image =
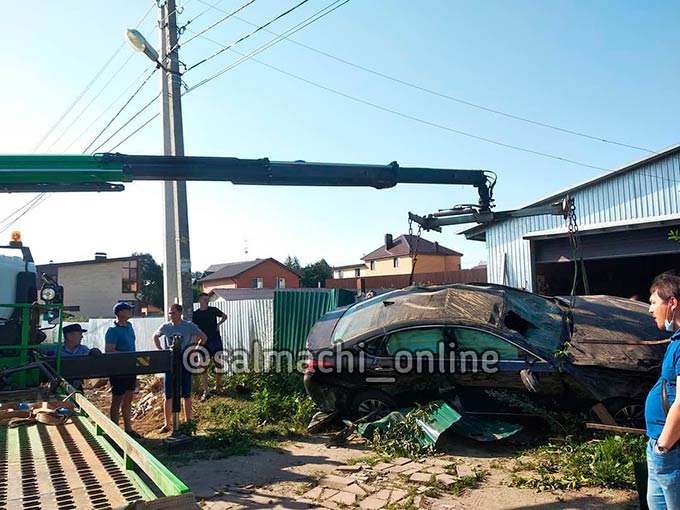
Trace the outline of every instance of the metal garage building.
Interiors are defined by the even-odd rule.
[[[646,300],[649,283],[656,274],[669,269],[680,269],[680,242],[668,240],[669,231],[680,228],[680,144],[604,175],[531,204],[524,208],[554,203],[568,194],[574,198],[582,248],[591,294],[607,294],[629,297],[637,295]],[[561,216],[542,216],[514,218],[476,226],[463,232],[467,239],[486,241],[488,281],[526,289],[545,294],[564,295],[570,293],[574,271],[573,257],[565,221]]]

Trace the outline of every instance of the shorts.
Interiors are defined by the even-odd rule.
[[[221,339],[217,338],[218,339],[209,339],[204,346],[208,352],[211,358],[215,358],[216,354],[223,351],[223,347]]]
[[[180,396],[183,398],[191,398],[192,374],[187,369],[182,368],[180,375],[181,379],[181,389]],[[164,386],[165,398],[168,399],[172,398],[172,386],[174,377],[172,373],[166,373],[164,379]]]
[[[112,394],[117,396],[121,396],[127,392],[131,391],[135,391],[136,387],[136,378],[135,374],[130,376],[116,376],[110,378],[110,382],[112,390]]]

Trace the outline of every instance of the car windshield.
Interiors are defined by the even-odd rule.
[[[384,308],[383,302],[391,298],[397,297],[405,293],[401,291],[393,291],[372,298],[356,304],[348,309],[338,322],[333,333],[332,340],[334,344],[347,338],[352,338],[377,328],[379,318]]]

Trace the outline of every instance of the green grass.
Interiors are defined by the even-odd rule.
[[[390,456],[378,455],[369,455],[371,456],[366,456],[354,458],[347,461],[347,465],[366,464],[372,467],[381,462],[386,462],[390,460]]]
[[[635,489],[633,463],[645,460],[646,438],[636,435],[610,436],[604,439],[578,442],[574,441],[544,446],[523,452],[523,456],[533,460],[516,461],[510,484],[514,486],[529,487],[540,490],[577,489],[583,487],[595,487],[629,489]],[[516,473],[531,471],[530,475],[520,475]]]
[[[205,402],[194,402],[192,455],[213,458],[246,454],[256,447],[275,447],[283,441],[295,439],[306,433],[306,427],[313,413],[313,404],[304,391],[301,373],[253,373],[224,378],[225,391],[213,395]],[[164,454],[170,461],[178,455],[184,458],[186,452]]]

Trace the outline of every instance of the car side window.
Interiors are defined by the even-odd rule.
[[[384,355],[384,337],[380,337],[362,343],[356,346],[370,356],[379,356]]]
[[[405,351],[410,353],[425,352],[438,353],[440,346],[444,340],[445,336],[444,328],[419,328],[415,329],[405,330],[393,333],[389,336],[386,350],[388,355],[392,356],[399,352]]]
[[[510,343],[492,334],[479,330],[463,328],[455,328],[456,345],[459,351],[471,351],[482,356],[484,352],[493,351],[498,353],[500,360],[516,360],[523,359],[523,355],[522,351]]]

